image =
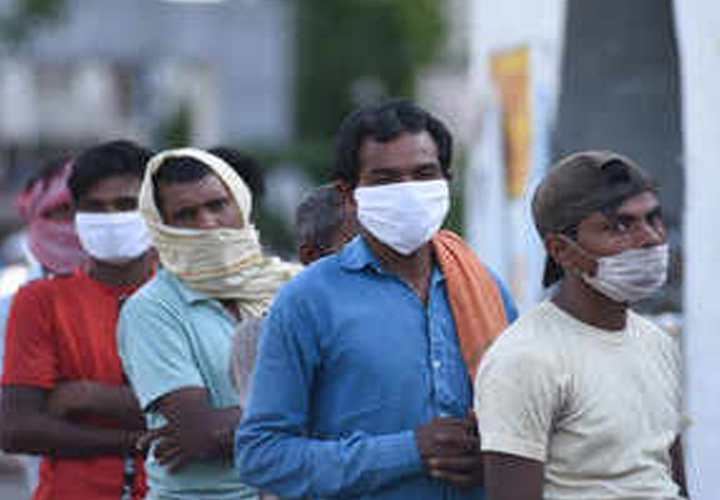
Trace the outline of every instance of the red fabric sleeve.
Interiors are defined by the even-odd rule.
[[[20,288],[13,300],[7,326],[5,342],[5,355],[3,365],[2,385],[22,385],[40,387],[50,389],[56,385],[58,369],[57,336],[53,314],[52,299],[52,289],[47,282],[40,280]]]

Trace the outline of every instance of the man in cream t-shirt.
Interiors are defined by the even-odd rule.
[[[483,443],[486,491],[490,500],[678,500],[686,497],[680,436],[682,424],[680,355],[678,342],[629,309],[628,305],[651,294],[665,282],[668,258],[665,230],[653,181],[628,159],[610,152],[588,152],[572,155],[551,170],[537,190],[533,200],[533,217],[549,254],[544,280],[545,287],[560,281],[555,293],[516,322],[496,341],[485,356],[476,381],[476,411]]]

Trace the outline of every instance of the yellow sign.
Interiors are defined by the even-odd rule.
[[[531,147],[532,139],[531,135],[530,60],[530,52],[526,46],[510,51],[501,53],[492,57],[491,66],[492,76],[499,90],[502,103],[504,127],[506,186],[508,194],[511,198],[519,198],[525,193],[531,162]]]

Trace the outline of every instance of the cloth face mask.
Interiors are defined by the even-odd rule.
[[[102,213],[77,212],[75,218],[76,229],[83,248],[94,258],[100,261],[118,264],[125,263],[138,257],[148,250],[151,244],[151,239],[144,221],[139,211],[126,211],[122,212]]]
[[[582,277],[585,282],[599,292],[615,301],[625,303],[631,303],[647,297],[659,289],[666,282],[669,259],[669,249],[667,243],[646,248],[631,249],[612,256],[597,258],[598,265],[596,275],[592,277],[584,273]]]
[[[432,238],[440,228],[447,214],[449,207],[449,194],[448,183],[444,180],[417,181],[356,188],[354,192],[358,210],[358,220],[373,236],[402,255],[410,255]]]

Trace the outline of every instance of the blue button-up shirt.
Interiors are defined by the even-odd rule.
[[[407,284],[383,268],[362,238],[356,238],[337,256],[328,257],[309,267],[281,290],[264,325],[249,406],[236,436],[236,465],[244,482],[286,497],[389,499],[481,499],[481,489],[461,489],[428,476],[423,468],[413,432],[439,416],[466,416],[472,405],[472,385],[462,357],[442,274],[438,268],[433,268],[428,301],[426,305]]]

